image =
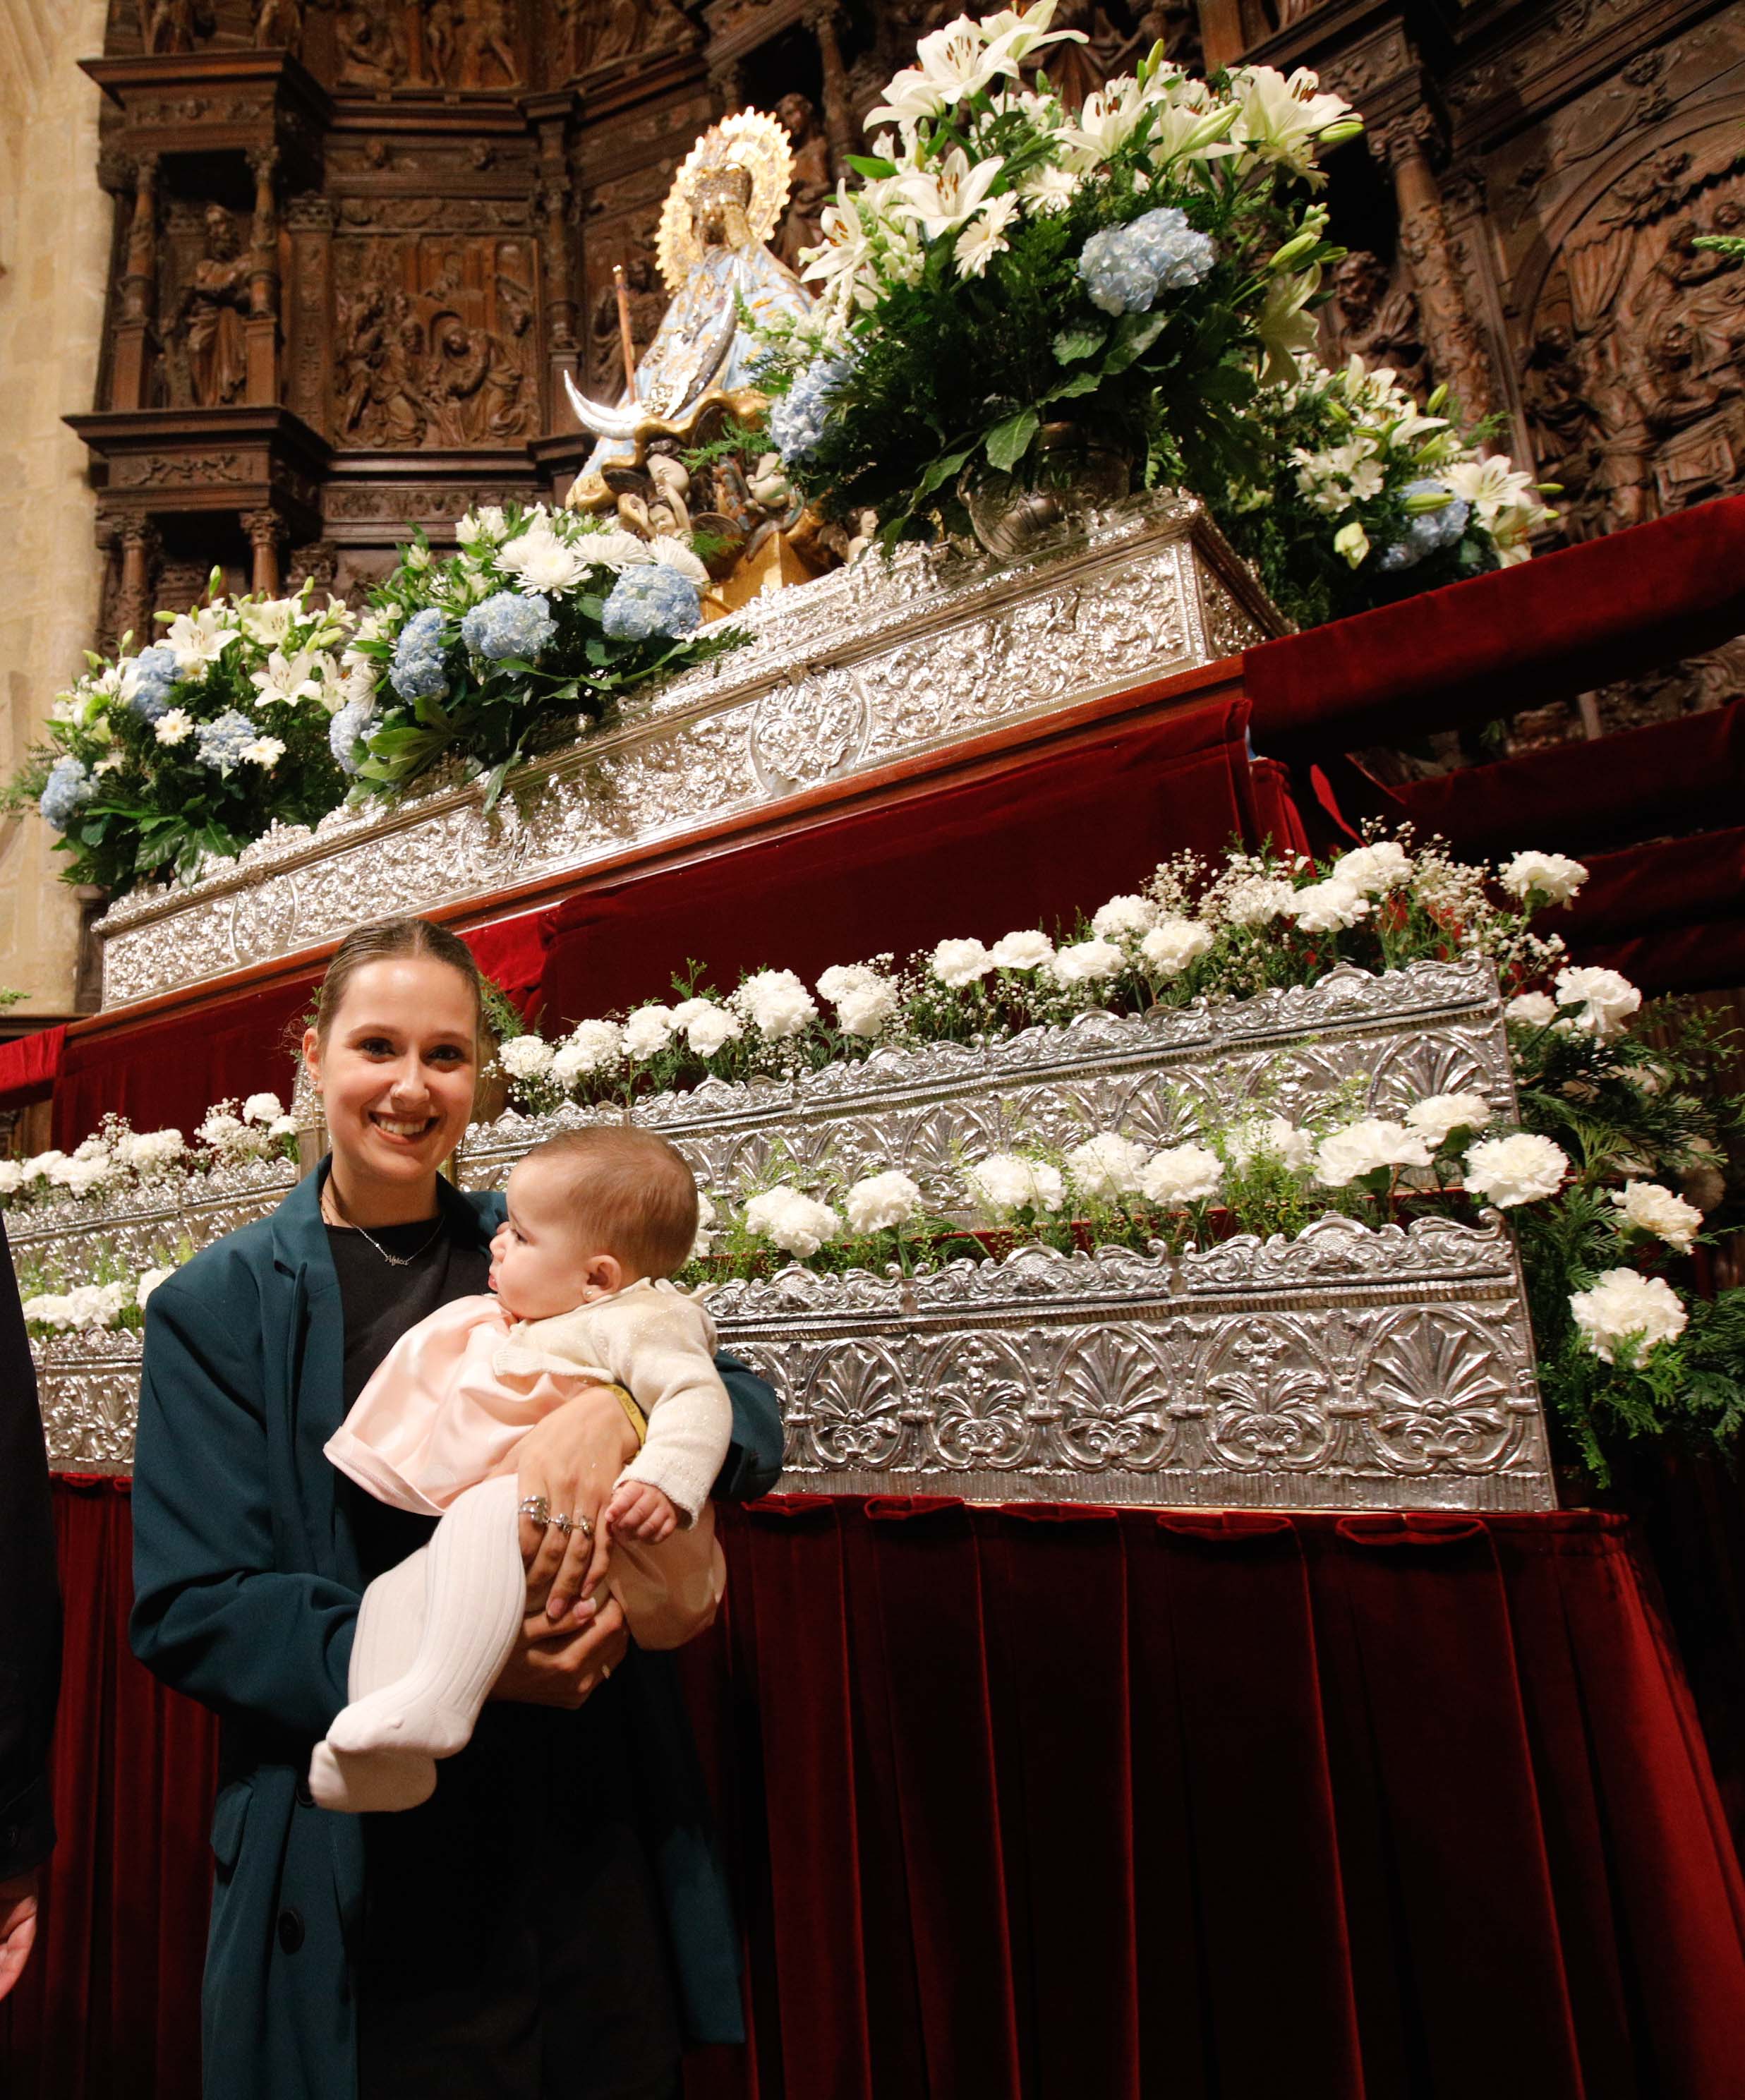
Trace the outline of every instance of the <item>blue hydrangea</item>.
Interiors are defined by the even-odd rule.
[[[59,759],[51,771],[38,802],[42,816],[58,832],[65,832],[77,811],[92,800],[97,789],[95,779],[79,760],[69,755]]]
[[[389,675],[395,692],[403,699],[447,697],[448,686],[443,664],[443,612],[432,607],[417,612],[407,624],[399,638]]]
[[[812,457],[822,436],[825,421],[853,360],[846,355],[817,358],[799,374],[790,390],[774,401],[769,417],[769,435],[786,465],[792,469]]]
[[[641,642],[657,636],[676,638],[693,631],[702,619],[699,591],[689,578],[666,563],[656,562],[627,568],[619,576],[603,608],[601,623],[605,634],[616,640]]]
[[[1430,556],[1460,541],[1469,521],[1471,506],[1463,499],[1454,498],[1440,508],[1413,516],[1406,521],[1402,537],[1384,548],[1378,557],[1378,567],[1384,571],[1398,571],[1414,567]],[[1426,478],[1406,485],[1400,493],[1407,496],[1440,492],[1441,484]]]
[[[211,721],[199,725],[196,753],[199,762],[226,775],[241,762],[245,748],[262,735],[257,725],[236,709],[229,709]]]
[[[516,657],[531,661],[551,642],[557,631],[547,597],[536,593],[526,595],[507,590],[500,592],[471,609],[462,620],[461,633],[465,646],[476,655],[495,660]]]
[[[164,645],[156,645],[142,651],[135,660],[131,679],[131,690],[125,704],[130,712],[146,723],[154,723],[170,709],[169,693],[182,677],[174,651]]]
[[[1199,282],[1211,268],[1216,255],[1211,239],[1192,227],[1184,213],[1176,207],[1159,207],[1127,224],[1099,230],[1086,240],[1077,267],[1095,305],[1116,316],[1149,311],[1164,289],[1179,289]]]
[[[372,709],[364,701],[355,700],[346,703],[333,716],[329,727],[329,745],[332,755],[342,770],[349,775],[357,775],[360,762],[354,757],[353,746],[368,734],[373,718]]]

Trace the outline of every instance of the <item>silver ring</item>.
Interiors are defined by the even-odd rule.
[[[575,1527],[571,1520],[566,1514],[557,1514],[549,1519],[551,1527],[556,1529],[566,1538]]]
[[[533,1495],[523,1498],[518,1505],[518,1515],[526,1517],[539,1526],[544,1527],[551,1522],[549,1499],[544,1495]]]
[[[593,1521],[586,1514],[580,1514],[575,1518],[571,1528],[580,1533],[585,1538],[592,1540],[594,1535],[595,1528]]]

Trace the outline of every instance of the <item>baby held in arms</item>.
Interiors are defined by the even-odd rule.
[[[619,1126],[566,1133],[535,1148],[516,1165],[507,1185],[508,1218],[492,1242],[491,1295],[461,1298],[438,1309],[397,1342],[325,1449],[332,1462],[381,1502],[442,1519],[428,1545],[369,1585],[361,1604],[346,1706],[311,1758],[310,1790],[323,1807],[355,1811],[412,1807],[428,1797],[436,1783],[433,1761],[460,1749],[515,1643],[526,1608],[514,1452],[526,1432],[588,1380],[621,1385],[647,1417],[646,1441],[624,1471],[601,1515],[613,1538],[610,1589],[641,1646],[676,1647],[712,1621],[725,1582],[707,1498],[730,1443],[731,1403],[713,1365],[714,1328],[699,1303],[667,1280],[689,1259],[697,1235],[698,1196],[691,1171],[675,1149],[652,1134]]]

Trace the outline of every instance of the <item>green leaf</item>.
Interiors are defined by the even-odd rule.
[[[1062,331],[1053,338],[1053,351],[1056,360],[1062,364],[1069,364],[1093,355],[1104,347],[1107,337],[1104,331],[1098,329],[1073,329]]]
[[[485,814],[489,814],[494,809],[501,794],[504,784],[511,761],[505,760],[494,767],[487,777],[483,805]]]
[[[1104,363],[1104,375],[1113,376],[1127,369],[1152,346],[1167,324],[1169,317],[1166,313],[1153,313],[1144,315],[1130,315],[1122,320],[1117,330],[1115,342]]]
[[[936,457],[921,476],[910,510],[923,497],[932,493],[961,470],[976,448],[973,443]]]
[[[1088,371],[1076,374],[1050,390],[1044,399],[1050,401],[1075,398],[1095,392],[1104,383],[1104,374],[1099,371]]]
[[[989,464],[998,471],[1010,472],[1029,448],[1041,422],[1036,408],[1027,407],[995,426],[985,439],[985,448]]]
[[[889,179],[897,174],[896,165],[888,159],[875,156],[848,155],[844,157],[848,167],[867,180]]]

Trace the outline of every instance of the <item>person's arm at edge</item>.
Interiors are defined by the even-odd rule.
[[[781,1474],[785,1433],[773,1388],[731,1355],[718,1352],[714,1361],[733,1405],[733,1435],[722,1468],[712,1489],[712,1498],[732,1501],[751,1500],[773,1491]]]

